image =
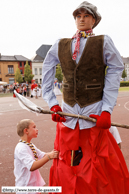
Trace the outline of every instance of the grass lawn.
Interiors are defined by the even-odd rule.
[[[9,97],[13,96],[13,93],[0,93],[0,97]]]
[[[129,91],[129,87],[121,87],[120,86],[119,91]]]

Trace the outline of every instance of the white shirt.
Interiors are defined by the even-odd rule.
[[[63,112],[75,114],[84,115],[89,117],[90,114],[95,114],[100,115],[102,111],[107,111],[111,113],[112,113],[114,106],[115,106],[118,93],[118,91],[120,84],[120,80],[124,67],[121,57],[114,44],[109,36],[105,35],[104,38],[103,51],[103,55],[104,63],[108,66],[107,73],[105,77],[105,86],[103,90],[103,96],[102,100],[98,102],[82,108],[77,104],[76,104],[72,107],[67,104],[63,101],[62,102],[62,106]],[[58,46],[59,40],[57,40],[55,44],[52,46],[48,52],[46,57],[43,63],[42,74],[42,95],[44,99],[48,104],[50,109],[53,105],[59,104],[53,91],[53,85],[55,77],[56,67],[56,65],[60,63],[58,56]],[[76,125],[78,118],[66,117],[66,122],[62,123],[66,126],[72,129],[74,129]],[[79,125],[80,129],[84,129],[89,128],[95,126],[95,123],[81,119],[79,119]],[[80,40],[80,50],[79,55],[77,55],[76,63],[78,63],[82,54],[84,48],[87,41],[87,38],[82,37]],[[74,39],[73,39],[71,47],[72,53],[74,52],[75,44],[76,40]]]
[[[40,174],[38,169],[34,171],[30,171],[32,165],[35,160],[34,155],[31,149],[27,144],[20,142],[16,145],[16,147],[14,153],[14,168],[15,182],[15,186],[41,186],[45,185],[45,183],[43,179]],[[41,159],[45,154],[45,153],[41,151],[33,144],[38,155],[38,159]]]

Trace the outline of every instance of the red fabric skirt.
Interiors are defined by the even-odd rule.
[[[62,194],[129,194],[129,174],[123,155],[116,142],[109,130],[101,129],[94,127],[90,129],[79,130],[79,125],[77,122],[76,128],[73,130],[65,126],[61,123],[58,123],[57,126],[56,136],[54,144],[55,149],[59,150],[59,159],[54,159],[52,166],[50,170],[49,185],[52,186],[62,186]],[[82,151],[83,156],[78,166],[71,166],[71,150],[78,150],[80,146]]]

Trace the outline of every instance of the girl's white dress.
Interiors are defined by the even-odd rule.
[[[62,92],[60,90],[60,84],[57,82],[55,82],[54,85],[54,90],[53,90],[56,96],[58,95],[62,95]]]

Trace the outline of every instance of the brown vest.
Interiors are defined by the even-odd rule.
[[[87,41],[83,52],[79,62],[76,65],[76,62],[72,60],[71,46],[72,40],[70,39],[61,39],[59,43],[59,53],[58,53],[63,75],[63,98],[64,102],[73,107],[76,103],[78,103],[80,107],[84,107],[88,105],[92,104],[101,100],[103,95],[104,79],[105,73],[105,69],[106,65],[104,64],[103,57],[103,45],[104,37],[102,34],[101,36],[90,37]]]

